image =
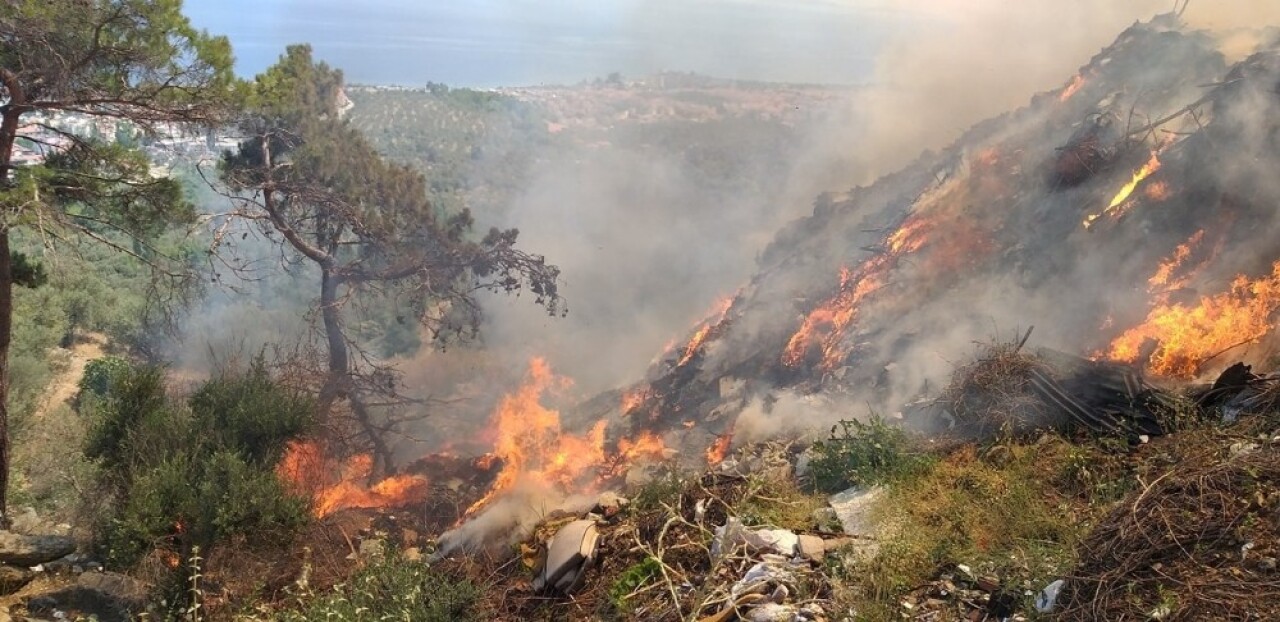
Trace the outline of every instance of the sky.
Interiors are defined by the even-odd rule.
[[[311,43],[318,57],[344,70],[349,83],[421,85],[429,81],[476,87],[574,83],[615,72],[634,77],[662,70],[693,71],[720,77],[790,82],[859,83],[870,78],[876,53],[897,29],[929,19],[927,15],[894,7],[888,0],[366,0],[186,0],[185,11],[196,26],[230,38],[237,55],[237,71],[249,77],[273,63],[289,43]]]

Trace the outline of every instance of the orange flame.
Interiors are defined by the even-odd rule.
[[[1128,199],[1142,182],[1160,169],[1161,163],[1158,156],[1164,145],[1152,150],[1149,160],[1133,174],[1131,180],[1123,186],[1119,192],[1114,196],[1105,210],[1096,214],[1090,215],[1085,219],[1084,225],[1087,229],[1099,218],[1119,212]],[[1167,186],[1162,190],[1167,192]]]
[[[729,451],[732,439],[732,434],[726,434],[717,437],[715,441],[710,445],[706,451],[706,458],[708,466],[714,466],[720,463],[726,458]]]
[[[1280,260],[1273,265],[1271,274],[1252,281],[1243,275],[1236,278],[1228,291],[1212,297],[1202,297],[1197,307],[1190,307],[1179,304],[1159,304],[1150,311],[1144,323],[1125,332],[1112,342],[1107,355],[1115,361],[1136,362],[1144,341],[1151,339],[1158,343],[1148,365],[1153,373],[1170,377],[1191,378],[1197,375],[1204,363],[1232,347],[1255,342],[1274,328],[1273,313],[1280,308]]]
[[[1071,82],[1064,87],[1059,96],[1059,102],[1065,102],[1071,98],[1074,94],[1082,88],[1086,81],[1084,74],[1078,74],[1072,78]]]
[[[1158,202],[1168,199],[1171,194],[1168,183],[1164,181],[1157,181],[1147,185],[1144,190],[1144,196],[1149,200]]]
[[[1110,210],[1115,208],[1127,200],[1140,183],[1152,174],[1160,169],[1161,163],[1158,157],[1159,151],[1153,150],[1149,159],[1140,169],[1133,174],[1131,181],[1126,184],[1113,198],[1106,209]]]
[[[1185,285],[1186,277],[1175,281],[1171,281],[1173,275],[1191,255],[1196,247],[1200,244],[1204,236],[1204,230],[1198,230],[1185,242],[1176,248],[1173,256],[1162,262],[1157,271],[1148,281],[1151,291],[1177,289]]]
[[[320,518],[344,509],[398,507],[413,503],[427,497],[428,480],[420,475],[400,475],[388,477],[370,485],[366,483],[372,471],[373,461],[369,454],[361,454],[351,457],[345,464],[336,465],[324,457],[319,445],[311,441],[297,441],[289,444],[285,455],[277,470],[279,476],[296,490],[309,495],[313,501],[313,513]]]
[[[693,336],[683,349],[683,353],[676,367],[682,367],[687,363],[699,352],[711,331],[725,319],[733,303],[733,297],[726,297],[718,300],[710,315],[695,332]]]
[[[923,246],[930,221],[914,217],[907,220],[884,241],[888,251],[878,254],[863,262],[856,270],[841,268],[838,292],[830,299],[810,312],[784,348],[782,362],[789,367],[800,366],[813,343],[819,344],[822,352],[821,368],[828,370],[837,368],[847,352],[844,346],[844,333],[857,317],[860,305],[867,297],[885,286],[885,275],[901,255],[914,252]]]
[[[626,416],[643,405],[651,396],[652,392],[651,388],[647,386],[642,387],[630,390],[624,392],[621,399],[621,412],[623,416]]]
[[[586,434],[578,435],[562,431],[559,412],[540,403],[547,392],[568,387],[572,382],[553,374],[547,362],[541,358],[534,358],[530,363],[525,382],[515,391],[501,398],[491,421],[497,435],[494,453],[504,464],[489,492],[466,511],[471,514],[522,480],[579,491],[592,488],[614,468],[642,459],[660,457],[664,449],[661,440],[650,434],[619,442],[617,453],[610,457],[605,450],[606,421],[598,421]]]

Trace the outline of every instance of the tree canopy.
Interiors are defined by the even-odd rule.
[[[25,229],[36,230],[49,247],[57,240],[89,239],[158,265],[166,258],[146,245],[146,240],[168,225],[190,222],[196,214],[175,180],[153,176],[148,158],[134,148],[103,140],[100,125],[124,120],[145,132],[174,124],[189,126],[222,123],[236,90],[229,42],[194,29],[181,11],[181,0],[14,0],[0,5],[0,105],[0,513],[5,509],[8,478],[8,358],[12,329],[12,286],[31,270],[30,261],[16,258],[10,249],[11,235]],[[17,169],[11,157],[19,134],[46,154],[42,163]],[[94,132],[76,133],[55,123],[55,116],[68,112],[92,120]]]
[[[466,208],[448,214],[430,204],[422,174],[382,158],[361,133],[342,119],[342,72],[315,61],[307,45],[290,46],[279,62],[254,80],[240,127],[248,138],[223,160],[222,175],[239,207],[236,214],[258,223],[296,257],[316,265],[320,274],[318,303],[327,349],[327,376],[320,400],[322,409],[361,390],[358,380],[377,365],[366,357],[344,328],[341,309],[350,302],[393,298],[409,309],[434,340],[474,336],[482,319],[478,292],[531,293],[535,302],[554,314],[564,310],[558,291],[559,270],[540,257],[516,248],[517,230],[493,228],[481,235],[473,233],[473,218]],[[357,414],[378,454],[378,432],[357,406]]]

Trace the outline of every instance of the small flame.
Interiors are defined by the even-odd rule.
[[[373,460],[369,454],[354,455],[341,465],[336,465],[324,456],[318,444],[312,441],[298,441],[289,444],[285,456],[277,470],[279,476],[296,490],[309,495],[313,501],[313,513],[320,518],[344,509],[398,507],[413,503],[427,497],[428,480],[420,475],[399,475],[386,478],[369,485],[367,481],[372,472]]]
[[[1177,289],[1185,285],[1185,278],[1175,281],[1171,281],[1174,274],[1192,254],[1195,249],[1201,242],[1204,236],[1204,229],[1197,231],[1185,242],[1176,248],[1173,256],[1162,262],[1157,271],[1148,281],[1150,287],[1149,291],[1168,290]]]
[[[1071,82],[1064,87],[1059,96],[1059,102],[1065,102],[1068,100],[1083,87],[1086,81],[1084,74],[1078,74],[1072,78]]]
[[[711,332],[724,321],[733,303],[733,297],[726,297],[719,300],[708,317],[695,332],[693,336],[684,348],[681,357],[676,366],[681,368],[686,364],[700,351]]]
[[[1133,174],[1131,181],[1126,184],[1113,198],[1106,209],[1110,210],[1114,209],[1126,201],[1140,183],[1152,174],[1160,169],[1161,163],[1158,156],[1159,150],[1153,150],[1149,159],[1142,167]]]
[[[642,387],[630,390],[624,392],[621,399],[621,412],[623,416],[627,416],[647,402],[653,393],[649,386]]]
[[[1157,181],[1147,185],[1144,190],[1144,196],[1151,201],[1159,202],[1168,199],[1171,194],[1167,181]]]
[[[732,434],[726,434],[717,437],[715,441],[710,445],[706,451],[706,458],[708,466],[714,466],[719,464],[726,458],[729,451],[732,439]]]
[[[1143,323],[1125,332],[1111,343],[1107,356],[1115,361],[1137,362],[1143,343],[1150,339],[1158,344],[1148,364],[1153,373],[1170,377],[1193,378],[1200,372],[1203,364],[1233,347],[1255,342],[1274,328],[1272,316],[1280,306],[1280,260],[1273,265],[1271,274],[1252,280],[1242,275],[1234,280],[1229,290],[1213,297],[1202,297],[1197,306],[1192,307],[1179,304],[1159,304],[1151,310]]]
[[[497,435],[493,454],[502,460],[503,467],[487,494],[468,508],[466,514],[470,515],[515,485],[517,481],[535,481],[547,485],[578,491],[594,489],[602,478],[613,474],[619,469],[640,460],[661,457],[665,449],[661,439],[645,432],[634,438],[619,440],[616,453],[610,455],[605,448],[606,420],[598,421],[587,433],[579,435],[562,431],[559,412],[542,405],[542,399],[550,391],[566,389],[572,382],[553,374],[547,362],[541,358],[533,358],[524,382],[517,390],[501,398],[492,418],[492,425]]]
[[[1122,187],[1112,199],[1106,209],[1099,213],[1088,216],[1083,223],[1087,229],[1098,219],[1108,215],[1119,213],[1130,197],[1141,183],[1161,168],[1161,163],[1159,155],[1165,145],[1152,150],[1150,157],[1145,164],[1133,173],[1131,180]],[[1161,191],[1167,193],[1168,189],[1166,185]]]
[[[863,300],[886,285],[886,274],[895,264],[898,257],[919,250],[925,242],[931,222],[923,218],[911,217],[885,239],[886,252],[878,254],[864,261],[857,269],[841,268],[837,294],[810,312],[784,348],[782,362],[789,367],[797,367],[802,363],[812,344],[819,344],[823,354],[821,369],[831,370],[837,368],[847,353],[844,347],[844,333],[856,318]]]

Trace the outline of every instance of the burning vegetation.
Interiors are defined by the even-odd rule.
[[[1274,328],[1274,314],[1280,307],[1280,262],[1276,262],[1268,275],[1253,280],[1240,275],[1232,282],[1228,290],[1216,295],[1202,297],[1197,304],[1166,303],[1156,305],[1140,325],[1127,330],[1114,340],[1106,353],[1110,359],[1138,363],[1146,343],[1155,343],[1147,364],[1153,373],[1170,377],[1187,379],[1196,377],[1203,371],[1202,366],[1239,347],[1256,342],[1271,333]]]
[[[245,377],[216,378],[180,400],[167,394],[160,370],[120,372],[84,402],[95,417],[90,451],[117,516],[100,538],[112,557],[201,580],[206,553],[212,577],[243,566],[262,586],[217,586],[228,603],[238,591],[262,590],[283,610],[312,589],[338,590],[326,607],[379,608],[388,595],[347,593],[352,565],[395,575],[396,596],[459,582],[470,600],[440,616],[477,608],[491,619],[534,619],[568,603],[582,617],[723,622],[737,618],[824,622],[845,615],[955,620],[1028,614],[1025,591],[1062,579],[1040,612],[1068,619],[1272,617],[1276,566],[1280,538],[1264,520],[1280,503],[1280,470],[1271,458],[1280,421],[1280,377],[1251,372],[1273,355],[1280,302],[1279,186],[1273,181],[1280,152],[1280,43],[1228,67],[1212,36],[1179,27],[1175,15],[1131,27],[1064,84],[864,187],[818,199],[811,216],[789,223],[761,254],[757,272],[660,353],[641,380],[595,395],[582,395],[542,357],[534,357],[517,383],[476,372],[471,389],[491,399],[450,421],[439,402],[402,395],[391,365],[370,352],[348,351],[339,303],[395,285],[420,293],[436,283],[434,241],[474,260],[467,268],[440,270],[455,291],[425,307],[426,332],[477,329],[482,319],[470,291],[528,289],[552,313],[561,309],[554,267],[514,249],[515,232],[496,230],[473,245],[462,218],[421,227],[353,218],[364,184],[343,177],[345,196],[322,183],[271,195],[299,166],[271,163],[270,136],[242,151],[242,189],[264,190],[257,221],[279,224],[275,206],[322,196],[316,210],[339,206],[351,235],[392,237],[414,253],[412,266],[379,255],[383,239],[371,236],[357,255],[313,213],[300,220],[328,242],[328,251],[290,237],[320,272],[328,357],[291,377],[256,363]],[[238,559],[229,546],[271,539],[261,522],[289,527],[288,560]],[[378,164],[379,190],[414,188],[413,214],[429,214],[423,179],[396,165]],[[972,356],[973,339],[1035,322],[1040,332],[982,347]],[[228,507],[223,489],[236,489],[248,508]],[[340,296],[333,283],[367,285]]]

